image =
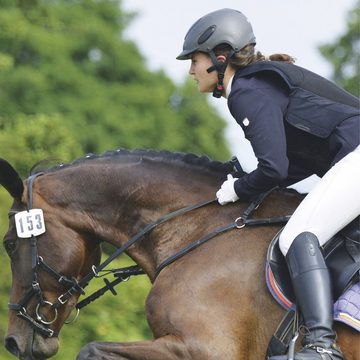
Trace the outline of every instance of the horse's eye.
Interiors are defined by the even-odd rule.
[[[15,240],[8,240],[6,241],[5,241],[4,245],[6,252],[7,250],[8,255],[10,255],[15,252],[17,243],[16,242]]]

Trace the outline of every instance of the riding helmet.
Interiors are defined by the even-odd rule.
[[[190,58],[193,53],[199,51],[209,53],[217,46],[221,44],[229,44],[235,52],[239,52],[244,47],[249,44],[255,44],[256,40],[251,25],[243,14],[239,11],[231,9],[225,8],[210,13],[202,17],[194,23],[188,31],[184,39],[183,50],[177,57],[178,60],[185,60]]]

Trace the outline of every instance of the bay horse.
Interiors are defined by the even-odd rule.
[[[0,164],[0,182],[14,199],[9,215],[9,228],[4,238],[4,245],[11,259],[12,281],[8,330],[4,346],[21,360],[50,359],[58,350],[58,333],[77,302],[81,290],[73,292],[64,301],[58,302],[71,282],[72,289],[100,263],[100,243],[106,242],[120,248],[135,234],[164,215],[184,207],[211,199],[232,169],[230,163],[220,163],[196,155],[140,150],[118,150],[98,156],[89,156],[69,164],[46,170],[42,175],[22,181],[12,166],[3,159]],[[84,346],[76,359],[147,360],[183,359],[206,360],[264,360],[268,343],[283,314],[282,308],[275,302],[266,289],[264,270],[265,258],[269,242],[280,229],[279,225],[237,228],[215,237],[164,268],[157,274],[157,268],[168,258],[189,244],[217,228],[232,222],[248,208],[248,202],[239,202],[222,206],[213,201],[207,205],[173,218],[156,227],[127,249],[127,253],[145,272],[153,283],[146,302],[147,321],[154,336],[153,340],[126,343],[116,342],[93,342]],[[274,217],[291,214],[301,200],[301,196],[295,192],[279,190],[271,193],[255,211],[253,218]],[[30,209],[42,209],[46,226],[41,233],[27,241],[18,237],[14,217],[19,213]],[[360,360],[360,334],[342,324],[337,325],[339,343],[348,360]],[[41,304],[33,293],[41,289]],[[34,261],[34,257],[47,265],[41,266]],[[42,218],[37,214],[32,220],[38,219],[39,225]],[[61,305],[55,309],[51,305],[56,303]]]

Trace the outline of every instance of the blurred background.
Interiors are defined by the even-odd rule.
[[[237,154],[245,170],[250,171],[256,166],[256,160],[240,128],[227,112],[225,100],[198,93],[195,83],[187,75],[189,62],[174,59],[182,49],[183,39],[189,27],[201,16],[219,8],[219,0],[208,0],[171,2],[166,0],[0,0],[0,157],[9,160],[25,179],[33,164],[41,160],[51,158],[56,162],[67,162],[89,153],[99,153],[120,147],[133,148],[151,148],[205,154],[214,159],[224,161]],[[239,9],[250,19],[257,39],[257,48],[265,54],[281,52],[290,54],[297,59],[297,63],[334,81],[359,97],[360,0],[305,0],[297,1],[275,0],[221,0],[221,6]],[[92,340],[129,341],[151,338],[144,316],[144,301],[150,285],[144,276],[120,285],[118,297],[108,295],[84,310],[76,324],[64,327],[60,337],[62,345],[54,359],[73,360],[81,347]],[[0,294],[0,339],[5,336],[7,320],[7,305],[11,282],[10,265],[5,252],[1,247],[0,260],[4,265],[1,271]],[[4,235],[7,225],[7,213],[12,201],[1,187],[0,192],[0,234]],[[316,178],[298,186],[300,191],[308,191]],[[131,261],[124,256],[114,266],[128,265]],[[11,358],[0,345],[0,359]]]

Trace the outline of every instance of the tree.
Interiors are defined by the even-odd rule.
[[[27,176],[35,160],[38,161],[48,159],[52,159],[56,162],[64,162],[63,159],[73,159],[80,151],[80,146],[72,136],[62,116],[54,114],[55,115],[20,115],[14,119],[14,123],[5,124],[3,129],[0,133],[0,147],[3,149],[12,149],[6,153],[6,158],[17,170],[23,177]]]
[[[333,76],[334,81],[344,87],[349,92],[358,97],[360,96],[360,84],[359,86],[360,72],[359,62],[360,60],[360,1],[358,1],[354,9],[348,13],[347,28],[346,32],[337,39],[334,43],[321,46],[319,49],[322,54],[333,66]]]
[[[224,137],[225,122],[212,110],[204,97],[192,97],[196,89],[188,84],[178,87],[161,71],[151,72],[146,69],[144,60],[134,43],[123,39],[123,32],[133,15],[124,13],[121,9],[121,2],[112,0],[50,0],[14,1],[0,0],[0,76],[0,129],[6,132],[18,120],[20,113],[22,118],[39,114],[49,117],[60,116],[72,139],[79,144],[79,156],[89,152],[97,153],[117,147],[134,147],[157,148],[205,154],[221,160],[230,157]],[[190,100],[173,106],[172,101],[175,93],[183,93],[183,98]],[[10,149],[0,145],[0,153],[4,156]],[[190,120],[196,112],[199,122]],[[182,107],[186,102],[186,111]],[[183,130],[190,123],[190,128]]]

